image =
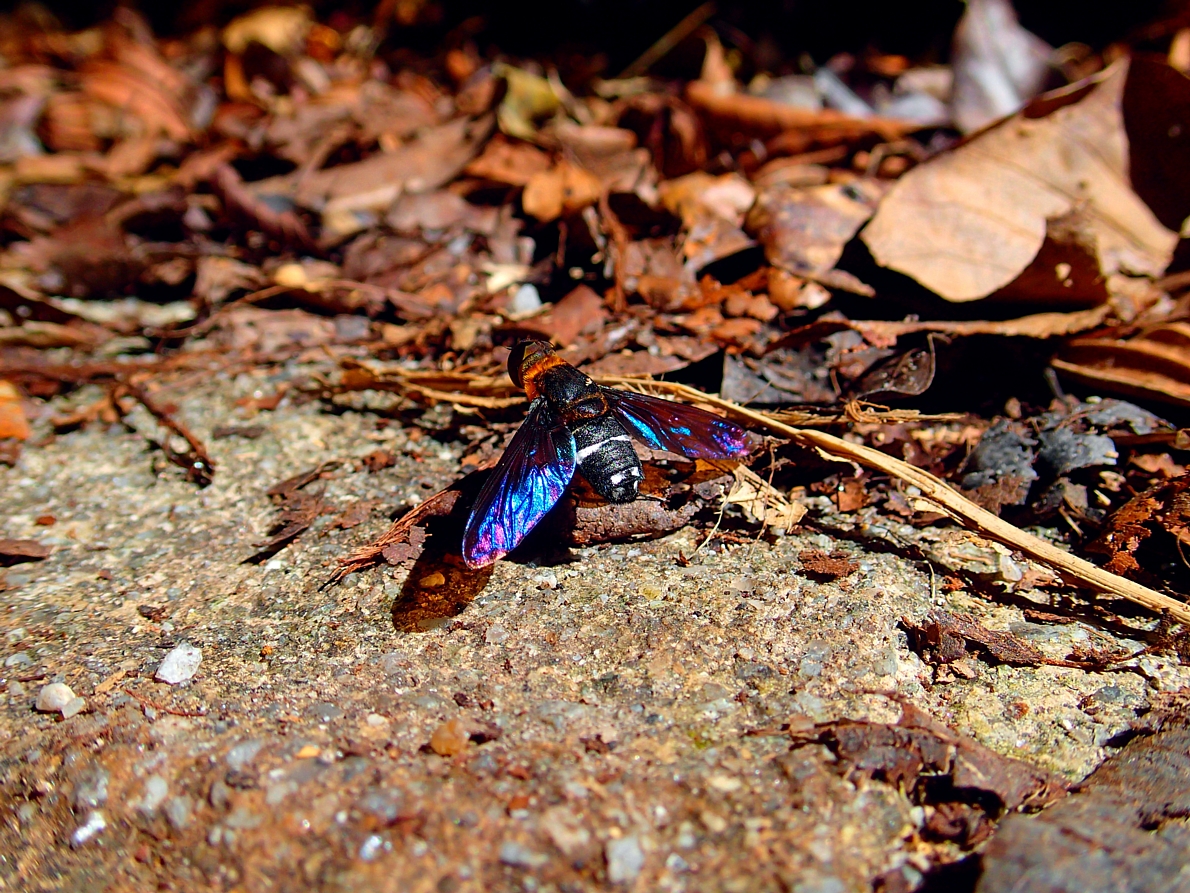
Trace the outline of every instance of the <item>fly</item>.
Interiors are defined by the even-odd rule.
[[[746,455],[751,448],[745,430],[711,413],[676,402],[599,385],[583,372],[561,359],[547,342],[527,341],[514,346],[507,365],[511,381],[524,390],[531,401],[528,414],[480,492],[469,516],[463,538],[463,557],[468,566],[479,569],[499,559],[518,545],[561,497],[577,469],[599,495],[614,504],[635,501],[644,472],[631,440],[691,458],[722,459]]]

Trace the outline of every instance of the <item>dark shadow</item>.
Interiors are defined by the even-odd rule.
[[[462,532],[472,503],[469,498],[459,500],[450,514],[442,518],[431,518],[426,525],[426,538],[422,552],[415,561],[391,609],[394,628],[404,632],[422,632],[439,627],[443,622],[460,614],[486,586],[492,574],[493,565],[474,570],[466,566],[461,555]]]
[[[973,893],[982,873],[982,862],[979,854],[973,854],[957,861],[936,867],[924,876],[922,885],[918,889],[918,893]]]

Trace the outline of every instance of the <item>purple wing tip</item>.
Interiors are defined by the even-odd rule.
[[[470,529],[464,534],[463,553],[464,563],[471,569],[478,569],[488,566],[506,555],[510,550],[494,543],[493,531],[489,530],[480,532],[470,543]]]
[[[751,438],[746,430],[729,422],[719,422],[722,429],[715,439],[728,455],[733,457],[746,455],[751,452],[753,446]]]

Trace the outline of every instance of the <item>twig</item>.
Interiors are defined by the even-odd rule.
[[[937,505],[966,525],[1053,568],[1066,577],[1099,591],[1118,596],[1183,623],[1190,623],[1190,606],[1096,566],[1014,526],[974,503],[928,472],[869,447],[852,443],[824,432],[791,427],[767,415],[675,382],[652,382],[651,385],[683,399],[717,407],[738,418],[756,423],[770,430],[816,448],[831,456],[845,458],[890,474],[918,488],[922,496]]]
[[[658,61],[668,54],[672,49],[706,22],[716,11],[716,3],[712,0],[708,0],[687,15],[654,43],[647,50],[620,73],[619,79],[637,77],[644,74]]]
[[[115,397],[125,393],[139,402],[162,426],[185,440],[189,448],[188,453],[178,453],[169,447],[168,443],[163,442],[160,446],[168,458],[177,465],[185,469],[188,479],[202,487],[209,485],[212,481],[215,470],[215,464],[201,441],[181,422],[154,401],[139,384],[132,381],[125,381],[117,385]]]
[[[168,714],[183,717],[203,717],[208,714],[206,708],[194,711],[172,708],[161,704],[144,697],[140,696],[128,689],[122,689],[123,693],[127,695],[143,705]]]
[[[614,314],[623,313],[627,308],[625,287],[624,258],[629,240],[627,230],[611,209],[607,190],[601,194],[599,201],[600,216],[609,238],[607,250],[613,266],[613,286],[608,297],[608,308]]]

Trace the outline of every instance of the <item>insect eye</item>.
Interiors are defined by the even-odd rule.
[[[548,342],[538,341],[524,341],[515,345],[510,352],[508,360],[508,369],[509,375],[515,385],[520,388],[524,388],[524,370],[543,356],[552,352],[552,347]]]
[[[532,342],[518,342],[511,350],[508,359],[508,374],[515,385],[519,388],[523,387],[523,377],[521,373],[527,346]]]

